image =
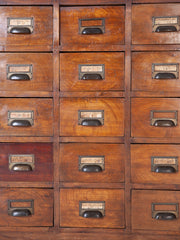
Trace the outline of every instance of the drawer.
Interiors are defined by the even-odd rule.
[[[60,144],[60,181],[65,182],[88,182],[97,183],[101,182],[105,183],[110,182],[108,183],[119,182],[124,182],[124,163],[125,149],[123,144],[98,144],[76,143],[70,144]]]
[[[52,85],[53,75],[52,71],[53,65],[53,61],[52,54],[48,53],[38,53],[40,54],[34,53],[0,53],[0,73],[1,71],[0,80],[0,90],[15,91],[13,90],[22,91],[52,91]]]
[[[142,4],[138,5],[134,5],[132,11],[132,43],[135,44],[180,44],[179,20],[180,21],[179,13],[180,9],[180,4]]]
[[[124,6],[100,6],[102,7],[94,6],[90,7],[64,7],[60,8],[60,19],[61,27],[60,25],[61,32],[60,39],[61,45],[72,45],[77,44],[82,46],[87,47],[87,45],[102,44],[124,44],[124,37],[125,19]]]
[[[0,102],[0,136],[52,136],[53,133],[52,122],[53,124],[52,101],[51,99],[30,98],[28,99],[12,98],[6,99],[1,97]]]
[[[159,144],[136,144],[131,146],[131,176],[132,182],[137,183],[143,183],[168,184],[179,184],[180,182],[179,164],[180,152],[180,144],[175,145]]]
[[[134,98],[131,105],[132,107],[131,111],[132,115],[131,134],[134,137],[171,137],[180,137],[179,114],[180,99],[164,98]]]
[[[168,191],[146,190],[133,190],[132,193],[132,229],[143,230],[168,231],[179,231],[179,227],[180,221],[179,215],[180,191]]]
[[[64,53],[60,54],[60,87],[61,91],[96,91],[101,90],[105,91],[118,90],[124,90],[124,53],[111,53],[109,52],[103,53],[97,52],[99,53]],[[71,68],[68,67],[71,66]]]
[[[28,50],[30,46],[31,48],[36,49],[40,48],[44,50],[50,50],[52,46],[52,7],[38,6],[39,7],[33,6],[12,6],[4,7],[0,6],[0,20],[1,24],[0,35],[0,45],[6,46],[6,49],[19,49]]]
[[[125,224],[124,215],[124,190],[96,189],[60,189],[60,202],[61,200],[60,209],[60,227],[91,227],[98,228],[96,227],[109,228],[124,228]]]
[[[52,143],[0,143],[0,181],[8,181],[39,182],[37,181],[44,182],[49,182],[53,180],[53,162]]]
[[[63,136],[124,136],[124,100],[119,98],[76,98],[66,99],[68,98],[61,98],[60,101],[60,135]]]
[[[133,53],[132,58],[132,90],[147,91],[154,91],[152,92],[161,91],[179,91],[180,89],[179,63],[180,63],[180,52],[172,52],[149,52]]]
[[[25,226],[29,227],[32,226],[53,226],[53,190],[49,189],[34,189],[22,188],[24,189],[18,188],[1,188],[0,191],[0,226],[8,227],[11,226],[11,227],[18,226],[16,227]]]

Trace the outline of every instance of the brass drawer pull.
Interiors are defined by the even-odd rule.
[[[175,173],[176,171],[176,169],[174,167],[170,166],[158,166],[155,170],[156,173]]]
[[[155,217],[156,220],[172,220],[177,219],[175,214],[174,213],[166,212],[160,212],[156,214]]]
[[[101,126],[102,124],[100,120],[96,119],[84,119],[81,124],[83,126]]]
[[[163,119],[165,120],[161,119],[157,119],[154,123],[154,126],[159,127],[172,127],[176,126],[173,120]]]
[[[85,211],[82,216],[82,217],[87,218],[103,218],[103,216],[101,212],[99,211]]]
[[[179,16],[160,16],[158,17],[153,17],[152,20],[153,32],[161,33],[162,32],[175,32],[179,31],[179,23],[180,21]]]
[[[154,78],[157,79],[176,79],[177,78],[175,74],[171,73],[162,73],[164,72],[156,74]]]
[[[13,27],[12,29],[11,27],[10,33],[13,34],[31,34],[31,32],[29,28],[27,27]]]
[[[31,216],[31,213],[29,209],[16,209],[11,212],[11,216],[16,217],[22,217]]]
[[[12,74],[9,79],[10,80],[16,81],[21,80],[30,80],[30,78],[28,74]]]
[[[32,126],[29,120],[14,120],[11,122],[11,126],[14,127],[28,127]]]
[[[178,31],[176,27],[177,26],[160,26],[156,28],[156,32],[177,32]]]
[[[81,79],[82,80],[103,80],[102,76],[100,75],[102,74],[84,74]]]
[[[95,126],[95,127],[104,125],[104,110],[79,110],[78,113],[78,125],[85,126]]]
[[[102,170],[101,166],[97,165],[85,165],[83,166],[81,171],[84,172],[102,172]]]
[[[27,172],[28,172],[33,170],[31,165],[27,164],[16,164],[12,167],[12,171],[19,171],[24,172],[22,171]]]
[[[82,35],[92,35],[99,34],[103,34],[103,32],[101,28],[85,28],[84,30],[83,28]]]
[[[177,126],[178,118],[178,111],[170,110],[165,111],[163,110],[151,110],[150,115],[151,121],[150,119],[151,123],[151,126],[160,127],[173,127]]]

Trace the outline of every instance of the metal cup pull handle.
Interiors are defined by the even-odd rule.
[[[103,34],[103,32],[101,28],[95,27],[87,27],[83,29],[82,34],[83,35],[90,35]]]
[[[103,79],[101,75],[102,74],[96,74],[98,73],[94,74],[84,74],[81,79],[82,80],[102,80]]]
[[[85,211],[82,216],[82,217],[87,218],[103,218],[103,216],[101,212],[99,211]]]
[[[178,31],[176,27],[177,26],[159,26],[157,27],[155,32],[159,32],[157,33],[162,32],[177,32]]]
[[[168,212],[158,212],[157,214],[156,212],[155,219],[158,220],[173,220],[177,219],[176,215],[174,213]]]
[[[28,172],[33,171],[32,166],[28,164],[16,164],[12,167],[12,171],[13,171]]]
[[[31,211],[28,209],[15,209],[11,212],[11,216],[16,217],[27,217],[32,215]]]
[[[172,127],[176,126],[173,120],[169,119],[157,119],[154,123],[153,125],[156,127]]]
[[[31,122],[28,120],[20,120],[16,119],[12,121],[11,124],[12,127],[28,127],[32,126]]]
[[[83,172],[87,172],[88,173],[93,172],[97,173],[98,172],[102,172],[102,167],[98,165],[85,165],[83,166],[81,171]]]
[[[96,119],[84,119],[81,123],[82,126],[101,126],[102,124],[100,120]]]
[[[157,79],[176,79],[177,78],[175,74],[166,72],[161,72],[163,73],[157,73],[154,78]]]
[[[176,169],[172,166],[157,166],[155,170],[156,173],[176,173]]]
[[[30,80],[30,78],[28,74],[12,74],[9,78],[9,80],[15,81],[24,80]]]
[[[10,31],[11,34],[31,34],[31,30],[27,27],[22,27],[14,26],[16,27],[12,27]]]

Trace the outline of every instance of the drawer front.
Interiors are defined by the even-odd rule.
[[[1,112],[0,123],[1,126],[0,131],[0,136],[51,136],[53,132],[52,125],[52,99],[37,99],[33,98],[25,99],[14,98],[6,99],[0,98],[0,105]]]
[[[133,183],[145,183],[168,184],[179,184],[180,182],[179,164],[180,152],[180,145],[170,145],[164,144],[166,145],[156,144],[157,145],[151,144],[136,144],[131,146],[131,178]]]
[[[1,73],[0,78],[0,90],[15,91],[13,90],[22,91],[52,91],[52,85],[53,75],[51,70],[53,61],[52,54],[48,53],[38,53],[40,54],[34,53],[0,53],[0,63],[1,61],[0,70]]]
[[[60,202],[61,200],[60,209],[60,227],[92,227],[97,228],[95,227],[110,228],[124,228],[125,224],[124,219],[124,190],[118,190],[88,189],[60,189]]]
[[[148,4],[140,5],[134,5],[132,11],[132,43],[135,44],[180,44],[179,19],[180,4]]]
[[[39,46],[45,50],[52,46],[52,7],[38,7],[32,6],[20,7],[22,6],[17,7],[13,6],[14,7],[0,7],[0,20],[1,24],[0,35],[0,45],[5,45],[7,48],[10,47],[10,49],[21,49],[23,46],[23,50],[29,49],[28,47],[33,45],[33,48],[38,50]]]
[[[124,145],[120,144],[92,144],[74,143],[72,144],[60,144],[60,181],[65,182],[91,182],[95,183],[104,182],[124,182],[124,158],[125,152]]]
[[[45,182],[49,182],[53,180],[53,161],[52,144],[48,143],[0,143],[0,181],[19,181],[28,182],[26,181],[33,182],[38,181]]]
[[[0,226],[11,226],[11,227],[15,226],[19,227],[20,226],[53,226],[53,190],[47,189],[30,189],[22,188],[24,189],[16,188],[0,188],[0,203],[1,201],[0,210]]]
[[[64,98],[60,100],[60,135],[63,136],[124,136],[124,100],[119,98],[114,99],[110,98],[102,99],[104,98],[95,99],[97,98],[85,98],[87,99],[79,98],[74,98],[68,99]]]
[[[132,107],[131,111],[132,115],[131,134],[134,137],[171,137],[175,136],[176,137],[180,137],[179,114],[180,108],[179,110],[180,103],[180,99],[162,98],[134,98],[131,105]]]
[[[180,221],[179,215],[180,191],[173,191],[141,190],[134,190],[132,193],[132,229],[143,230],[167,231],[179,231],[179,227]]]
[[[102,90],[106,91],[117,90],[124,90],[124,53],[61,53],[60,56],[60,87],[61,91],[95,91]],[[69,69],[70,64],[71,68]]]
[[[137,53],[133,53],[132,60],[132,90],[149,91],[179,91],[180,89],[179,63],[180,63],[180,52],[147,52],[139,53],[135,52]]]
[[[124,6],[108,6],[110,7],[104,6],[100,7],[96,6],[97,7],[92,7],[62,7],[60,10],[61,34],[60,39],[61,45],[67,45],[78,44],[87,47],[88,44],[92,45],[97,44],[124,44],[124,23],[125,25]]]

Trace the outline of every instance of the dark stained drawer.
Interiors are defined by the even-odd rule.
[[[0,78],[0,90],[13,91],[52,91],[52,87],[53,75],[51,70],[53,62],[52,54],[48,53],[10,53],[0,53],[0,73],[1,71]]]
[[[107,91],[120,90],[124,90],[124,53],[111,53],[109,52],[103,53],[97,52],[99,53],[60,53],[60,90],[63,91]]]
[[[0,35],[0,45],[5,46],[6,50],[19,50],[21,49],[26,50],[33,49],[40,50],[39,49],[46,51],[51,49],[52,47],[52,7],[41,6],[10,6],[6,7],[0,6],[0,20],[1,24]]]
[[[131,179],[133,183],[147,183],[164,184],[179,184],[180,182],[179,164],[180,152],[180,144],[175,145],[169,144],[170,145],[164,144],[131,144]]]
[[[0,98],[0,110],[1,114],[0,119],[0,136],[52,136],[53,132],[52,125],[53,118],[52,109],[52,99],[48,99],[44,98],[45,99],[35,98],[24,99],[18,98]]]
[[[61,189],[60,192],[60,227],[91,227],[96,228],[100,227],[105,228],[124,228],[125,224],[124,213],[124,189],[117,189],[113,190],[107,189]]]
[[[180,191],[173,191],[141,190],[133,190],[132,193],[132,229],[137,230],[166,231],[166,232],[171,231],[179,231],[179,227],[180,221],[179,215]]]
[[[123,144],[97,144],[75,143],[70,144],[60,144],[60,181],[65,182],[86,182],[91,183],[91,182],[95,183],[104,182],[108,183],[109,182],[113,183],[118,182],[124,182],[124,160],[125,150]]]
[[[133,98],[131,105],[131,137],[157,137],[161,138],[166,137],[170,138],[171,137],[180,137],[179,113],[180,100],[177,98],[171,99],[173,98]]]
[[[134,5],[132,9],[132,43],[135,44],[180,44],[179,19],[180,4],[141,4],[139,5]]]
[[[124,44],[124,24],[125,20],[124,11],[124,6],[93,6],[89,7],[60,7],[60,24],[61,22],[60,29],[61,30],[60,41],[61,45],[74,45],[78,44],[85,47],[89,45],[102,44]]]
[[[53,162],[52,143],[0,143],[0,181],[11,181],[34,182],[52,182],[53,178]]]
[[[86,99],[80,98],[61,98],[60,101],[60,136],[124,136],[124,100],[119,98],[84,98]]]
[[[180,64],[180,52],[175,52],[170,51],[168,52],[136,52],[132,54],[132,90],[145,91],[154,91],[152,92],[161,91],[179,91],[180,89],[179,62]]]
[[[0,191],[0,225],[5,227],[10,226],[12,227],[17,226],[17,227],[24,226],[30,227],[31,226],[53,226],[53,190],[49,189],[45,189],[15,188],[1,188]]]

